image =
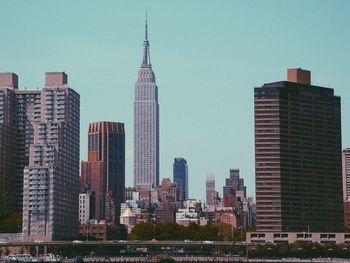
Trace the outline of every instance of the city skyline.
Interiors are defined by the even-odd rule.
[[[243,4],[237,1],[226,1],[201,5],[199,1],[191,1],[185,4],[157,1],[146,1],[143,5],[138,2],[107,1],[101,4],[91,1],[73,3],[65,1],[59,6],[44,2],[27,3],[3,1],[2,6],[7,11],[0,19],[1,23],[8,25],[4,30],[6,37],[0,44],[2,61],[0,72],[14,72],[20,76],[19,83],[20,89],[42,86],[41,71],[66,71],[70,77],[70,83],[81,96],[81,160],[86,159],[88,123],[96,121],[124,122],[126,131],[126,186],[133,186],[133,98],[136,70],[140,63],[145,5],[149,14],[150,33],[152,37],[152,58],[157,76],[157,82],[162,89],[159,94],[162,107],[160,115],[160,178],[171,177],[173,157],[184,156],[191,165],[191,173],[189,177],[189,197],[204,199],[206,173],[215,173],[217,189],[221,189],[230,167],[239,168],[247,186],[248,196],[254,195],[254,163],[253,88],[275,80],[285,80],[285,69],[292,67],[301,67],[311,70],[319,85],[334,88],[336,96],[342,96],[342,149],[350,146],[350,124],[346,117],[350,109],[350,94],[347,87],[347,70],[350,66],[349,52],[350,38],[348,31],[350,12],[350,5],[347,1],[328,2],[324,1],[314,2],[285,2],[271,1],[266,4],[255,1]],[[10,23],[13,12],[19,17],[16,21]],[[75,23],[78,11],[81,23]],[[96,112],[95,99],[99,98]],[[202,9],[197,12],[199,5]]]

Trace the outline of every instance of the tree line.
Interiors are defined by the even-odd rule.
[[[128,237],[129,240],[150,240],[154,239],[159,240],[187,240],[185,239],[196,241],[212,240],[213,241],[237,241],[242,240],[245,236],[245,232],[240,231],[234,228],[229,224],[222,223],[216,224],[210,224],[203,226],[196,224],[192,223],[188,226],[179,225],[175,223],[160,223],[154,224],[147,222],[143,222],[134,226],[134,227]]]

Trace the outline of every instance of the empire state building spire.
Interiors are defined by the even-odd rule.
[[[159,184],[159,115],[158,92],[158,88],[156,84],[156,78],[151,66],[150,59],[147,22],[147,16],[146,14],[145,29],[145,33],[143,61],[139,70],[137,80],[135,84],[134,117],[134,186],[139,189],[149,189],[156,188]]]
[[[143,62],[141,66],[143,68],[151,68],[150,57],[149,43],[148,36],[148,27],[147,18],[147,14],[146,12],[145,29],[145,34],[144,47]]]

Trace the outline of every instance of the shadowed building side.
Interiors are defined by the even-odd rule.
[[[15,208],[15,193],[21,189],[14,189],[16,182],[15,174],[16,170],[16,132],[17,128],[16,99],[15,90],[18,90],[18,76],[13,73],[0,73],[0,216],[10,212],[13,212]]]
[[[299,69],[289,69],[288,74],[289,80],[265,84],[261,87],[255,88],[254,94],[255,102],[255,149],[256,171],[256,195],[257,231],[295,231],[330,232],[343,230],[343,206],[341,166],[341,118],[340,97],[334,95],[333,89],[310,85],[310,72]]]

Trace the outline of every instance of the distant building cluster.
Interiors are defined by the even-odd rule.
[[[254,243],[308,241],[341,243],[350,238],[342,233],[345,227],[350,228],[350,148],[341,149],[341,101],[332,88],[311,85],[311,72],[299,68],[287,70],[287,80],[265,84],[254,89],[256,204],[253,198],[247,196],[247,190],[239,169],[230,169],[221,193],[216,188],[214,174],[207,174],[205,184],[206,201],[190,199],[188,162],[182,157],[174,158],[172,180],[168,178],[159,179],[159,116],[158,89],[150,60],[150,47],[146,20],[143,58],[135,86],[134,115],[134,187],[125,187],[125,125],[120,122],[99,121],[88,124],[88,158],[80,163],[80,95],[68,86],[68,76],[63,72],[47,72],[43,89],[18,90],[18,75],[11,73],[0,73],[0,216],[13,212],[21,212],[23,216],[22,235],[24,241],[49,241],[76,237],[79,233],[87,238],[106,239],[109,228],[124,226],[129,234],[139,222],[166,223],[175,223],[186,226],[224,223],[242,231],[256,226],[256,231],[247,233],[247,241]]]

